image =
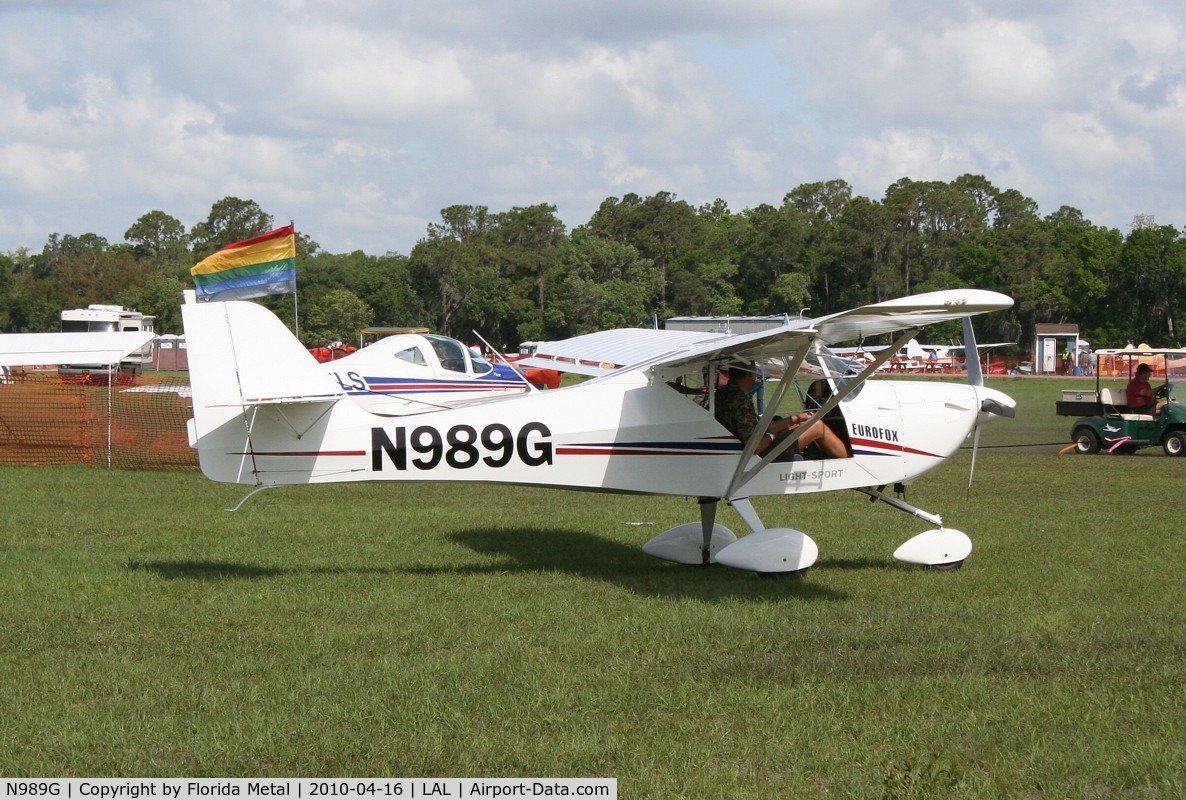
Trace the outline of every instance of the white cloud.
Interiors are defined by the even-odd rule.
[[[68,188],[78,177],[87,172],[87,157],[81,151],[39,146],[34,143],[21,142],[0,147],[0,176],[17,184],[32,193],[45,193],[61,191]]]
[[[1054,114],[1042,125],[1041,134],[1044,146],[1051,159],[1070,172],[1077,170],[1089,173],[1140,170],[1147,168],[1153,163],[1153,152],[1148,143],[1137,136],[1124,136],[1112,131],[1095,116],[1081,113]]]
[[[849,149],[837,156],[836,165],[839,174],[863,194],[879,199],[890,184],[902,178],[920,181],[949,181],[963,174],[985,174],[999,188],[1017,188],[1025,192],[1036,185],[1035,179],[1020,165],[1016,155],[987,137],[977,135],[962,139],[938,131],[922,129],[889,129],[874,137],[856,137]]]

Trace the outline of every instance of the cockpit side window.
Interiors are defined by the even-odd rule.
[[[483,376],[493,371],[493,365],[480,356],[476,355],[471,350],[471,360],[473,372],[476,376]]]
[[[399,360],[420,366],[427,366],[427,361],[422,351],[417,347],[413,346],[395,353],[394,357]]]

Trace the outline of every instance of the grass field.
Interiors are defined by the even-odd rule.
[[[971,535],[977,547],[961,572],[938,573],[896,563],[889,553],[927,525],[852,493],[755,501],[767,524],[800,527],[818,540],[822,559],[802,581],[766,580],[723,568],[688,568],[647,558],[639,546],[663,529],[698,518],[693,501],[477,486],[360,484],[273,490],[226,514],[245,492],[192,474],[94,470],[80,467],[2,468],[0,659],[0,773],[6,776],[616,776],[621,798],[1182,797],[1186,792],[1186,674],[1181,579],[1186,562],[1175,492],[1185,486],[1186,462],[1149,451],[1133,456],[1057,456],[1071,422],[1052,413],[1058,391],[1075,383],[1018,378],[993,383],[1019,398],[1020,417],[985,430],[973,494],[965,498],[969,453],[917,481],[906,497]],[[741,522],[726,509],[720,520],[740,532]]]

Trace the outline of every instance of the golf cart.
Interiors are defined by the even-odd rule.
[[[1186,350],[1181,349],[1097,350],[1096,393],[1081,392],[1082,397],[1074,401],[1066,400],[1055,405],[1059,414],[1090,414],[1076,420],[1072,428],[1072,437],[1076,453],[1093,454],[1102,450],[1112,453],[1130,453],[1142,448],[1160,445],[1166,454],[1175,456],[1186,455],[1186,405],[1173,399],[1171,395],[1177,382],[1186,381]],[[1149,365],[1155,377],[1165,376],[1166,382],[1155,390],[1156,397],[1167,401],[1158,415],[1132,413],[1126,404],[1125,387],[1141,363]],[[1124,380],[1118,386],[1101,386],[1101,375],[1110,363],[1109,377]]]

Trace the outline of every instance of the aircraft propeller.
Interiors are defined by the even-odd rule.
[[[974,332],[970,317],[963,317],[963,325],[965,356],[965,361],[969,383],[976,387],[983,387],[984,379],[979,360],[979,354],[976,344]],[[965,491],[965,498],[970,496],[980,435],[981,423],[978,415],[974,428],[971,462],[968,484]]]
[[[974,331],[970,317],[963,317],[963,325],[965,360],[969,383],[976,388],[980,404],[973,432],[972,459],[965,496],[970,496],[980,435],[981,427],[990,416],[1011,418],[1015,416],[1015,405],[1013,400],[1004,394],[985,387]]]

